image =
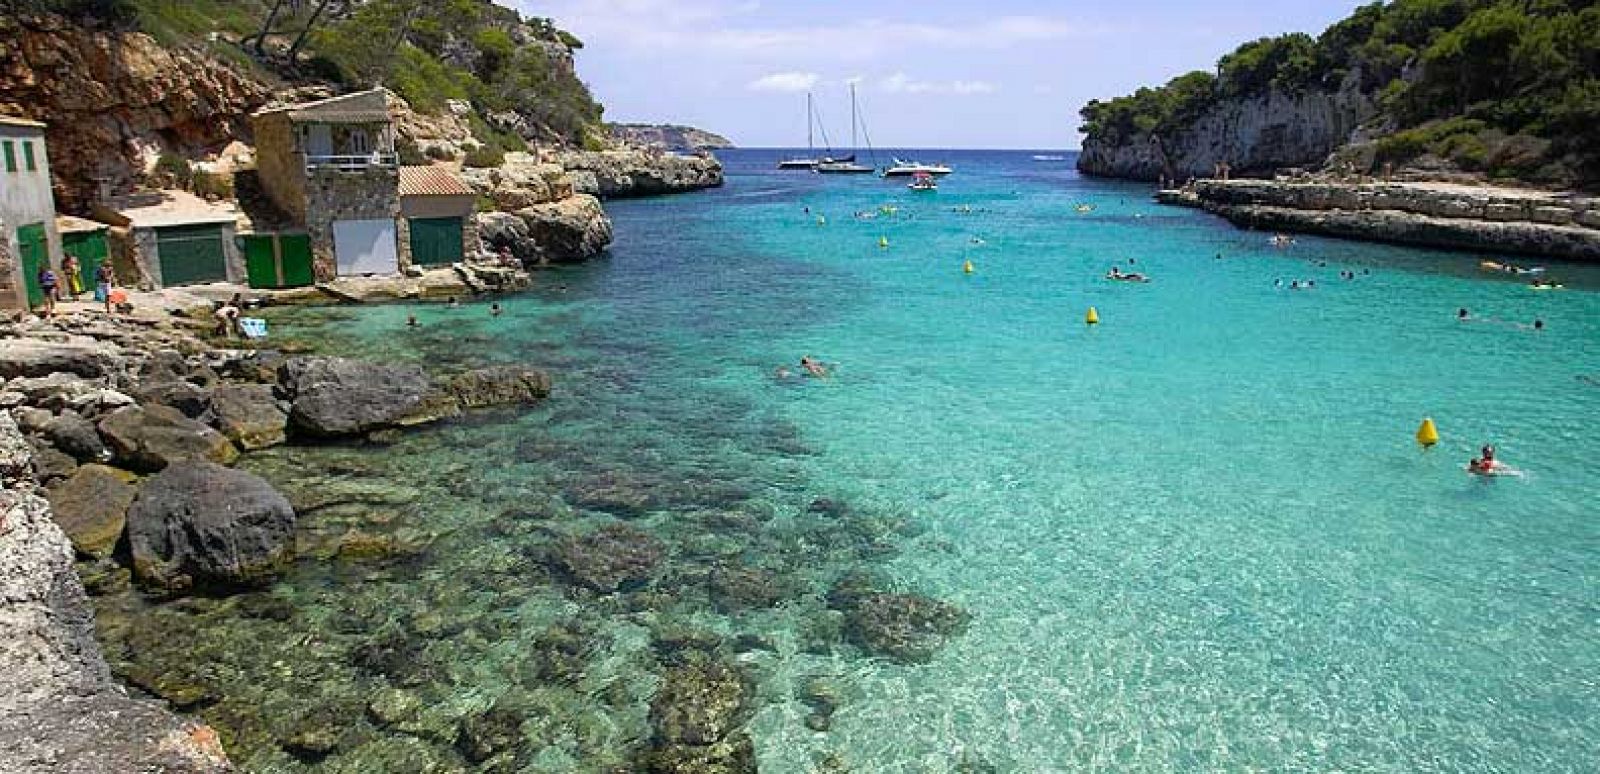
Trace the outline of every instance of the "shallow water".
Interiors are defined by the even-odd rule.
[[[153,607],[124,595],[100,599],[102,627],[119,671],[173,672],[210,692],[197,704],[249,770],[362,770],[466,767],[455,741],[461,717],[505,701],[523,715],[520,770],[597,770],[625,763],[650,734],[645,711],[657,681],[650,634],[668,624],[763,636],[773,648],[740,655],[758,676],[760,707],[749,725],[762,771],[807,771],[821,765],[871,772],[1140,770],[1585,771],[1600,757],[1600,506],[1600,270],[1551,264],[1568,289],[1542,293],[1476,268],[1481,257],[1303,237],[1285,251],[1202,213],[1151,205],[1144,186],[1079,180],[1066,163],[1031,162],[1027,153],[950,153],[959,170],[930,195],[877,179],[841,179],[769,170],[778,153],[730,152],[728,187],[713,192],[609,205],[619,237],[608,259],[544,273],[495,320],[484,304],[416,309],[422,329],[405,330],[403,306],[302,313],[275,322],[275,333],[319,340],[327,350],[459,368],[494,361],[532,362],[555,371],[556,396],[531,414],[492,414],[378,445],[277,451],[248,460],[301,505],[306,553],[346,557],[303,561],[269,595]],[[898,587],[957,603],[974,617],[927,665],[902,665],[810,641],[832,579],[862,565],[887,573]],[[573,592],[543,561],[553,540],[622,518],[666,540],[667,572],[648,590],[608,596]],[[790,593],[772,610],[719,608],[703,589],[707,566],[755,567]],[[818,673],[838,677],[844,697],[827,733],[810,730],[796,687]],[[342,727],[338,749],[316,765],[288,755],[282,739],[317,724]],[[1492,442],[1523,477],[1479,481],[1461,470],[1479,444]],[[376,722],[370,703],[397,686],[426,705],[406,722]],[[827,382],[773,376],[805,353],[836,365]],[[1423,415],[1439,422],[1441,445],[1422,453],[1411,436]],[[1143,286],[1101,280],[1112,261],[1156,278]],[[850,519],[830,519],[806,507],[819,496],[849,505]],[[379,559],[358,557],[350,533],[388,540]],[[1315,290],[1275,289],[1276,279],[1315,279]]]

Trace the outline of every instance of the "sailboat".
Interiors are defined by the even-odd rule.
[[[779,161],[778,168],[784,170],[813,170],[818,166],[819,160],[815,157],[813,135],[815,123],[815,113],[812,102],[812,94],[807,92],[807,156],[786,159]]]
[[[818,163],[815,169],[818,173],[829,174],[869,174],[875,172],[874,167],[861,165],[855,162],[855,152],[840,159],[825,159]],[[857,138],[857,130],[860,125],[855,83],[850,84],[851,96],[852,149],[856,148]],[[871,151],[870,137],[867,139],[869,153]]]

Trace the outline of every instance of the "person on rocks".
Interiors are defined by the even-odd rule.
[[[53,315],[58,294],[58,275],[46,264],[38,271],[37,280],[43,296],[43,317],[49,317]]]
[[[82,283],[80,275],[80,263],[75,256],[69,254],[64,257],[61,265],[64,285],[64,293],[68,299],[76,301],[82,293]]]
[[[220,336],[233,337],[238,327],[238,319],[240,315],[240,309],[233,300],[228,302],[220,304],[214,313],[218,323],[213,334]]]
[[[111,290],[115,283],[115,275],[114,270],[109,261],[103,261],[96,269],[94,278],[95,284],[95,302],[103,303],[107,315],[112,314]]]

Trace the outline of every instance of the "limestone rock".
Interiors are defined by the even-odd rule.
[[[606,198],[617,198],[658,195],[691,191],[720,186],[723,182],[723,169],[721,163],[711,156],[683,155],[644,150],[595,151],[572,151],[561,154],[558,160],[573,176],[578,192]]]
[[[67,535],[79,554],[95,558],[109,557],[124,532],[127,512],[137,493],[134,476],[124,471],[97,464],[88,464],[78,468],[70,478],[52,487],[47,495],[56,522]]]
[[[76,413],[69,410],[45,422],[41,429],[44,435],[56,448],[82,462],[98,461],[108,457],[109,453],[99,435],[95,425]]]
[[[161,772],[189,774],[231,771],[213,730],[173,714],[152,703],[131,699],[110,673],[95,640],[93,613],[73,568],[71,544],[52,520],[45,500],[6,488],[0,491],[0,509],[9,528],[0,538],[0,649],[0,735],[4,748],[0,770],[60,774],[99,774],[103,772]],[[5,419],[0,419],[0,442],[3,446]]]
[[[640,530],[622,524],[611,524],[584,535],[563,540],[555,550],[555,564],[575,582],[597,591],[609,593],[644,583],[651,577],[666,551],[660,540]]]
[[[175,409],[191,419],[203,419],[210,410],[212,394],[210,389],[196,385],[188,381],[175,379],[143,383],[131,393],[139,404],[164,406]]]
[[[551,389],[550,377],[545,371],[521,366],[495,366],[477,369],[460,374],[449,382],[449,389],[463,409],[518,404],[533,404],[547,397]]]
[[[454,415],[459,410],[453,398],[438,391],[420,367],[378,364],[332,357],[296,357],[287,361],[281,371],[281,380],[292,402],[288,421],[295,430],[314,437],[332,437],[356,435],[391,427],[419,424]]]
[[[540,162],[526,154],[507,154],[506,163],[500,167],[487,169],[465,168],[458,174],[462,181],[478,195],[493,202],[496,209],[509,212],[535,205],[554,202],[570,197],[575,193],[573,180],[561,165]]]
[[[47,377],[54,373],[62,372],[88,378],[101,377],[113,370],[116,358],[115,348],[95,342],[48,341],[30,338],[0,338],[0,378],[13,379],[20,377]]]
[[[101,421],[99,428],[119,464],[137,472],[156,472],[178,461],[201,460],[227,464],[238,456],[238,451],[228,439],[209,427],[185,416],[175,409],[158,405],[125,407],[114,412]]]
[[[946,639],[964,630],[970,618],[968,614],[953,605],[916,594],[872,592],[861,596],[846,612],[846,633],[855,644],[871,654],[883,656],[900,663],[924,663],[930,660]]]
[[[216,388],[211,397],[212,423],[224,436],[245,451],[256,450],[280,444],[285,441],[288,414],[275,396],[275,387],[265,384],[225,384]]]
[[[520,227],[510,225],[502,218],[486,218],[479,221],[484,225],[483,238],[490,248],[497,251],[503,246],[525,263],[558,263],[582,261],[600,253],[612,242],[612,225],[597,199],[588,195],[577,195],[560,201],[528,207],[517,211],[514,215],[523,222]]]
[[[229,589],[257,585],[270,579],[292,555],[296,516],[288,501],[259,476],[207,462],[176,462],[144,483],[128,513],[128,533],[135,573],[141,580],[169,590],[181,590],[196,586]]]
[[[32,448],[8,412],[0,411],[0,483],[9,487],[32,478],[33,474]]]

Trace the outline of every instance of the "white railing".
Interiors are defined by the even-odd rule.
[[[398,163],[397,155],[392,153],[371,153],[362,155],[306,155],[306,168],[308,172],[324,169],[331,169],[339,171],[361,171],[373,166],[388,167],[396,167]]]

